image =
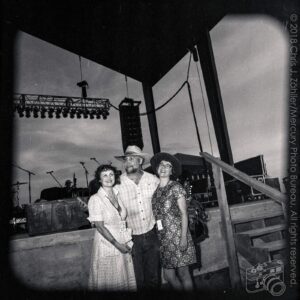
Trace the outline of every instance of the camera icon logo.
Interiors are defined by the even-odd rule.
[[[271,295],[276,296],[281,296],[285,292],[286,288],[284,281],[284,263],[280,260],[274,260],[269,262],[260,263],[250,268],[246,268],[246,291],[249,293],[254,293],[262,291],[268,291]]]

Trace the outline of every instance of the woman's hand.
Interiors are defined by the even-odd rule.
[[[129,253],[131,253],[131,248],[125,244],[121,244],[117,242],[116,244],[115,242],[115,247],[122,253],[124,254]]]
[[[179,246],[180,251],[184,251],[186,250],[188,245],[186,235],[185,237],[181,237],[181,238]]]

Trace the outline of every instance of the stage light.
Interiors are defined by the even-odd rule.
[[[53,118],[54,109],[53,108],[49,108],[48,112],[48,116],[49,118]]]
[[[89,113],[90,119],[94,119],[96,112],[95,110],[91,110]]]
[[[62,109],[61,108],[57,108],[55,112],[57,120],[59,117],[60,119],[60,113],[61,115]]]
[[[31,111],[30,107],[26,107],[25,110],[25,114],[26,118],[29,118],[31,115]]]
[[[38,118],[39,107],[38,109],[38,107],[34,107],[33,110],[33,116],[34,118]]]
[[[45,115],[47,110],[44,108],[43,109],[42,107],[41,111],[40,115],[41,113],[41,118],[43,118],[43,120],[46,116]]]
[[[96,118],[99,119],[101,118],[101,111],[102,110],[98,109],[96,111]]]
[[[107,111],[103,111],[102,114],[104,120],[106,120],[108,115],[109,115],[109,112]]]
[[[88,110],[84,110],[83,115],[84,119],[87,119],[89,115],[89,111]]]
[[[81,110],[77,110],[76,115],[76,116],[79,120],[81,117]]]
[[[72,118],[73,119],[76,112],[76,110],[75,109],[71,109],[70,114],[70,118]]]
[[[17,109],[19,116],[20,117],[24,117],[24,110],[20,107],[17,108]]]
[[[68,108],[64,108],[62,111],[62,114],[64,118],[68,117],[69,108],[68,110]]]

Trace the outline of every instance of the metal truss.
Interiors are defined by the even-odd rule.
[[[39,112],[41,118],[45,118],[45,114],[47,113],[49,118],[52,118],[54,113],[58,119],[62,113],[64,118],[68,117],[74,118],[75,113],[78,119],[83,115],[86,119],[89,115],[92,120],[95,116],[98,120],[102,116],[105,120],[109,114],[110,104],[109,99],[103,98],[91,98],[71,97],[47,95],[27,94],[14,94],[13,98],[14,104],[14,111],[18,113],[20,117],[24,117],[24,112],[26,117],[31,117],[32,114],[35,118],[39,117]]]

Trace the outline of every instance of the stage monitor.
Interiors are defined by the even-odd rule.
[[[259,156],[254,157],[244,160],[234,163],[234,167],[244,173],[245,173],[250,176],[257,176],[259,175],[266,176],[267,173],[263,157],[263,155],[259,155]],[[227,182],[234,179],[232,177],[224,172],[224,178],[225,182]]]

